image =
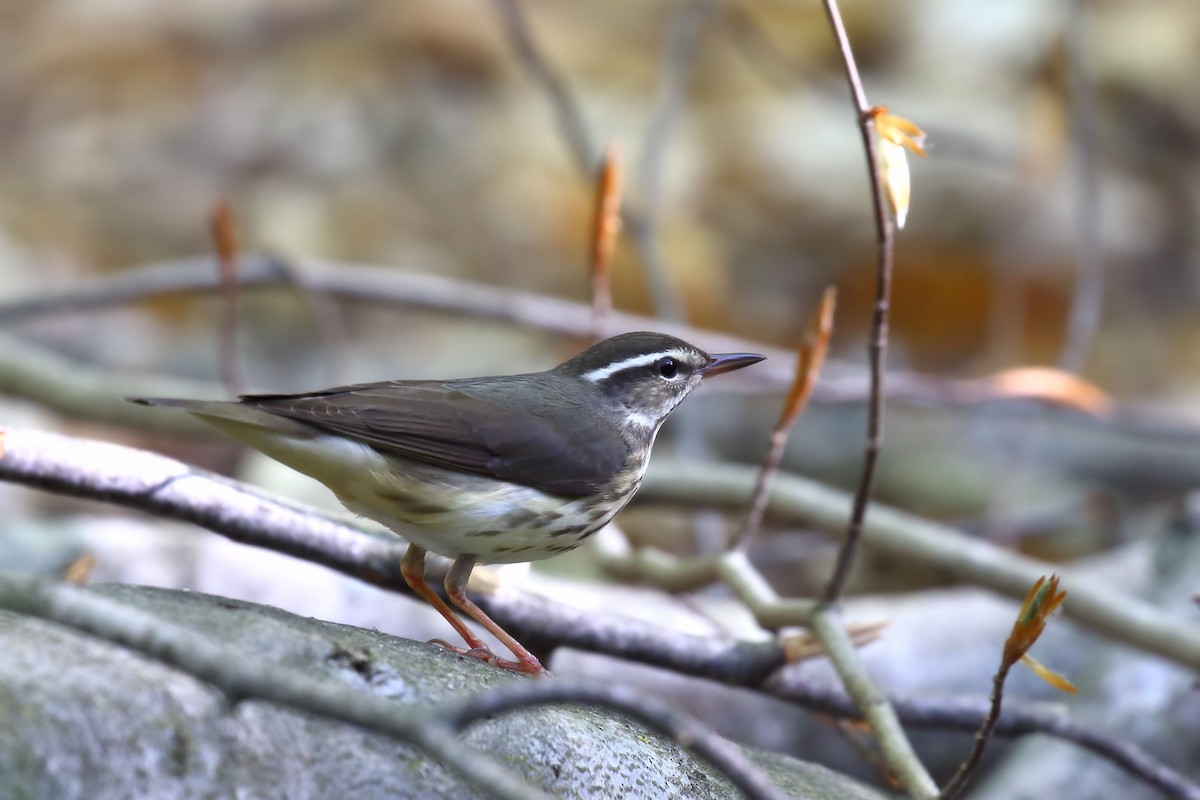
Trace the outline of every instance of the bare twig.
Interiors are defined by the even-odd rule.
[[[1105,759],[1133,776],[1162,791],[1165,796],[1182,800],[1200,800],[1200,787],[1185,775],[1155,759],[1128,739],[1126,734],[1111,735],[1099,730],[1095,726],[1078,723],[1065,714],[1025,705],[1019,708],[1016,702],[1009,700],[1005,705],[1004,714],[996,720],[991,735],[1010,737],[1037,732],[1069,741]],[[893,698],[892,703],[904,723],[909,727],[968,730],[978,728],[981,719],[989,717],[994,699],[982,702],[969,701],[969,712],[965,703],[956,712],[937,700],[927,708],[925,700],[906,700]]]
[[[981,760],[984,750],[993,733],[1001,711],[1004,685],[1011,666],[1003,661],[993,677],[993,688],[991,693],[989,710],[974,738],[974,745],[970,754],[943,789],[940,797],[944,800],[954,800],[960,796]]]
[[[590,310],[585,304],[536,293],[503,288],[427,273],[349,262],[306,260],[302,271],[269,254],[242,254],[237,281],[244,288],[272,288],[294,282],[313,297],[379,305],[402,305],[495,320],[584,339],[591,335]],[[210,258],[198,257],[149,264],[99,279],[78,282],[72,289],[0,304],[0,327],[63,314],[103,311],[162,296],[216,291],[220,287]],[[740,391],[785,391],[795,376],[790,366],[795,353],[760,342],[713,331],[666,322],[615,310],[609,322],[610,334],[638,330],[657,330],[675,335],[712,350],[759,352],[769,358],[737,385]],[[944,406],[968,406],[1004,397],[993,378],[959,380],[903,371],[890,372],[885,389],[888,397]],[[813,390],[813,399],[829,403],[859,403],[869,394],[869,383],[856,367],[830,359],[821,382]],[[0,347],[0,386],[10,390],[13,382],[2,377],[10,363],[13,381],[30,370],[51,380],[52,371],[37,368],[36,359],[22,358],[21,347]],[[148,391],[144,394],[217,397],[221,392],[209,389],[197,392]],[[1167,425],[1162,431],[1146,430],[1144,435],[1178,438],[1186,433],[1181,427]],[[336,343],[337,330],[323,331],[327,344]],[[87,418],[86,403],[79,402],[77,414]],[[712,392],[732,387],[727,383],[713,386]]]
[[[823,365],[831,334],[836,303],[836,290],[830,286],[824,292],[820,305],[809,326],[799,348],[795,377],[769,440],[769,452],[759,472],[750,507],[743,523],[730,545],[731,550],[742,548],[756,533],[762,522],[771,483],[779,467],[792,425],[804,409]]]
[[[67,495],[109,502],[196,524],[236,541],[292,555],[392,590],[405,590],[398,566],[406,545],[399,537],[355,528],[315,510],[300,507],[158,455],[115,445],[52,434],[0,429],[0,479]],[[796,674],[778,671],[786,659],[780,642],[719,641],[675,632],[619,616],[572,609],[509,586],[501,591],[477,598],[487,613],[523,640],[535,638],[640,662],[759,691],[818,712],[845,718],[859,718],[862,714],[844,693]],[[1012,737],[1041,731],[1079,744],[1176,797],[1200,800],[1200,791],[1185,778],[1131,744],[1077,724],[1058,711],[1010,701],[994,734]],[[1123,626],[1158,623],[1178,633],[1180,650],[1165,655],[1195,668],[1200,664],[1200,638],[1185,625],[1138,612],[1138,600],[1110,597],[1111,593],[1073,578],[1071,613],[1083,622],[1090,618],[1088,608],[1100,596],[1132,617],[1093,626],[1126,641],[1134,634]],[[986,699],[891,698],[904,724],[927,728],[974,731],[986,712]],[[867,545],[912,553],[915,561],[974,578],[956,557],[930,558],[930,536],[904,536],[904,527],[935,526],[880,508],[867,531]],[[784,475],[773,492],[774,510],[784,519],[817,519],[839,530],[849,498],[823,499],[819,495],[801,500],[803,481]],[[745,469],[707,481],[691,476],[690,503],[701,497],[734,508],[745,507],[754,475]],[[1004,561],[1015,557],[994,548],[970,549],[960,557],[968,564],[1021,573],[1020,567]],[[945,548],[951,551],[968,540],[946,532]],[[718,488],[732,481],[735,490],[724,497]],[[1186,659],[1189,645],[1197,654],[1191,662]]]
[[[146,415],[145,410],[134,407],[123,399],[122,394],[149,396],[220,397],[221,386],[163,376],[150,377],[104,369],[63,356],[52,350],[15,337],[0,336],[0,392],[6,396],[32,400],[44,408],[78,419],[128,427],[133,430],[161,431],[194,436],[208,433],[208,427],[188,415]]]
[[[305,262],[304,281],[307,288],[345,300],[380,305],[400,304],[468,315],[480,319],[494,319],[585,339],[590,335],[589,309],[585,304],[536,293],[495,287],[433,274],[345,262],[311,260]],[[76,283],[73,288],[50,295],[0,304],[0,326],[60,314],[103,310],[166,295],[217,291],[220,283],[211,270],[212,258],[196,257],[154,264],[93,281]],[[776,377],[781,388],[791,379],[785,366],[775,367],[769,359],[791,360],[788,351],[730,335],[659,321],[649,317],[616,311],[610,321],[611,333],[641,330],[657,330],[687,339],[709,349],[758,352],[769,358],[749,379],[750,385],[762,385]],[[268,254],[242,254],[237,280],[243,288],[276,286],[289,280],[281,259]]]
[[[876,503],[864,531],[864,543],[875,552],[933,569],[942,574],[1021,601],[1037,578],[1054,571],[1054,566],[963,535],[952,528]],[[1114,639],[1157,654],[1193,670],[1200,670],[1200,627],[1179,619],[1144,601],[1068,573],[1072,601],[1064,609],[1064,614],[1078,623]],[[699,504],[740,511],[749,500],[757,471],[741,466],[660,461],[647,474],[636,500],[678,503],[690,506]],[[844,493],[794,475],[779,474],[771,491],[767,512],[783,523],[803,524],[832,535],[844,535],[844,517],[851,501]]]
[[[94,554],[90,553],[85,553],[70,564],[63,572],[62,577],[65,582],[75,585],[85,585],[96,563],[96,558]]]
[[[559,681],[540,681],[519,684],[490,691],[465,702],[446,714],[447,721],[455,730],[460,731],[477,721],[519,709],[542,705],[583,704],[599,706],[626,716],[694,752],[714,767],[748,798],[755,800],[773,798],[783,800],[788,796],[766,778],[735,745],[716,735],[694,719],[652,698],[623,686],[563,683]]]
[[[560,130],[576,165],[582,173],[588,172],[597,161],[597,149],[592,140],[578,103],[567,87],[566,83],[543,56],[535,41],[519,0],[495,0],[495,5],[506,36],[512,45],[521,64],[546,95],[549,100]]]
[[[630,226],[632,235],[641,243],[641,251],[646,262],[646,277],[658,316],[673,322],[682,322],[685,318],[685,310],[677,291],[670,281],[658,245],[657,231],[661,207],[663,170],[665,150],[672,129],[686,101],[689,78],[700,34],[718,6],[715,0],[689,0],[680,6],[670,21],[667,44],[664,52],[657,104],[649,122],[638,164],[638,178],[643,207],[643,218]]]
[[[855,556],[873,486],[883,435],[883,407],[886,348],[888,339],[894,230],[883,188],[877,155],[871,113],[836,0],[822,0],[837,41],[864,145],[873,200],[877,243],[876,290],[869,347],[870,369],[870,391],[868,401],[868,422],[863,468],[846,532],[831,579],[825,591],[825,602],[835,603],[839,600]]]
[[[97,441],[0,427],[0,479],[74,496],[114,503],[202,526],[235,541],[291,555],[390,590],[407,591],[399,566],[407,544],[399,536],[352,527],[316,510],[291,503],[252,488],[156,454]],[[689,664],[707,677],[749,685],[762,681],[785,662],[783,648],[776,642],[715,641],[692,636],[672,636],[656,626],[564,609],[555,614],[556,604],[506,589],[478,598],[503,624],[506,619],[521,638],[562,641],[638,660],[666,659],[673,664]]]
[[[457,740],[451,729],[434,714],[407,709],[389,699],[358,692],[330,681],[321,681],[249,653],[232,650],[147,613],[78,588],[0,573],[0,607],[65,625],[144,654],[212,684],[234,702],[254,698],[348,723],[397,738],[425,751],[480,788],[507,800],[548,797],[493,761]]]
[[[548,62],[537,45],[519,0],[494,0],[502,26],[522,66],[547,96],[555,115],[558,126],[580,174],[588,181],[599,156],[579,104],[563,79]],[[643,216],[627,206],[623,216],[626,228],[643,263],[659,317],[677,324],[682,322],[681,304],[674,298],[674,292],[666,276],[666,269],[654,246],[652,228]]]
[[[237,541],[286,553],[387,588],[404,590],[398,566],[405,544],[399,537],[351,527],[310,508],[298,506],[156,454],[87,439],[0,427],[0,479],[74,496],[105,501],[200,525]],[[960,534],[952,529],[880,505],[866,529],[865,543],[875,551],[933,569],[949,577],[1021,600],[1033,582],[1053,566]],[[1069,577],[1073,601],[1064,609],[1067,617],[1106,636],[1156,654],[1194,670],[1200,670],[1200,628],[1136,598],[1096,585],[1084,577]],[[696,465],[663,461],[648,473],[639,494],[644,500],[744,509],[755,481],[755,470],[738,466]],[[768,511],[784,522],[809,525],[831,533],[839,532],[849,500],[845,494],[791,475],[779,475],[772,492]],[[732,660],[707,676],[720,680],[762,679],[784,661],[778,644],[764,643],[762,647],[746,646],[738,668]],[[547,606],[515,594],[513,613],[542,614]],[[593,630],[567,641],[594,650],[601,635],[620,632]],[[699,655],[732,659],[736,647],[720,644]],[[581,618],[563,616],[562,635],[571,635],[570,626],[581,625]],[[537,636],[539,622],[530,620],[529,627]]]
[[[1058,362],[1064,370],[1077,373],[1083,370],[1100,322],[1104,295],[1105,273],[1099,226],[1101,212],[1096,141],[1098,119],[1096,111],[1094,90],[1087,72],[1086,10],[1086,0],[1070,0],[1066,5],[1066,40],[1069,98],[1070,135],[1075,167],[1075,219],[1077,252],[1074,290],[1064,343]]]
[[[1066,591],[1059,592],[1059,579],[1052,575],[1048,580],[1043,576],[1034,584],[1020,610],[1010,635],[1004,645],[1001,661],[994,676],[989,710],[974,738],[974,745],[970,754],[944,788],[940,797],[944,800],[954,800],[962,794],[978,766],[1000,716],[1005,682],[1011,668],[1019,661],[1024,661],[1029,648],[1037,641],[1044,629],[1047,617],[1061,604],[1066,595]],[[1060,689],[1075,692],[1075,687],[1063,678],[1030,660],[1038,675]]]
[[[621,225],[620,211],[621,197],[621,174],[619,149],[615,143],[610,145],[599,168],[596,184],[596,201],[591,232],[590,263],[592,298],[592,339],[597,342],[605,338],[608,320],[612,313],[611,270],[611,260]]]
[[[310,281],[305,268],[288,259],[277,258],[274,263],[282,276],[284,282],[292,286],[308,306],[313,316],[316,331],[323,349],[327,378],[330,386],[344,382],[344,356],[347,338],[346,326],[340,309],[329,292],[324,291]]]
[[[911,746],[892,708],[870,683],[855,649],[850,646],[837,609],[861,538],[883,439],[883,409],[885,364],[889,322],[894,230],[883,188],[872,116],[836,0],[822,0],[837,42],[864,146],[873,201],[877,241],[876,288],[869,345],[870,381],[867,429],[862,472],[836,563],[823,597],[823,605],[814,615],[812,627],[826,649],[844,685],[872,725],[888,767],[896,774],[909,796],[916,798],[936,797],[937,787]]]
[[[719,581],[724,582],[746,606],[761,627],[773,631],[788,627],[806,625],[816,604],[811,600],[780,598],[740,550],[724,551],[714,555],[680,558],[653,548],[631,549],[624,537],[601,532],[596,543],[597,553],[605,569],[627,580],[648,581],[662,589],[673,592],[693,591]]]
[[[836,610],[825,606],[814,613],[810,625],[821,641],[843,685],[869,723],[878,741],[886,764],[897,777],[911,798],[936,798],[939,790],[908,741],[895,710],[869,679]]]
[[[245,388],[245,382],[240,367],[237,350],[238,306],[237,302],[239,285],[237,277],[238,259],[238,248],[233,213],[228,203],[220,202],[210,215],[210,231],[216,253],[222,301],[218,332],[219,350],[219,366],[222,382],[230,394],[240,394]]]

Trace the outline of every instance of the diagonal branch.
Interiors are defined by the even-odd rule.
[[[870,182],[877,239],[876,289],[869,346],[870,376],[867,431],[863,468],[843,542],[834,571],[825,593],[826,603],[837,603],[842,593],[856,552],[873,486],[883,435],[883,405],[886,350],[889,332],[889,313],[893,264],[894,229],[884,192],[877,154],[871,112],[836,0],[824,0],[824,7],[837,41],[863,142]]]
[[[406,546],[400,537],[353,528],[321,512],[301,507],[158,455],[116,445],[53,434],[0,428],[0,479],[72,496],[104,501],[194,523],[233,540],[299,557],[385,588],[404,591],[398,565]],[[478,597],[488,614],[523,639],[543,639],[757,691],[836,718],[858,719],[862,713],[845,693],[784,670],[784,651],[778,642],[721,641],[681,633],[613,615],[573,609],[508,586],[501,591]],[[997,724],[995,736],[1017,736],[1039,732],[1073,741],[1174,796],[1198,800],[1200,793],[1187,779],[1131,744],[1075,723],[1059,711],[1013,701]],[[890,698],[902,723],[923,728],[974,731],[986,712],[986,699],[981,698]],[[816,496],[804,498],[803,482],[789,477],[778,484],[773,494],[773,512],[792,519],[823,519],[835,528],[849,500]],[[744,468],[727,476],[717,472],[715,484],[695,474],[683,478],[693,489],[683,493],[693,503],[705,501],[736,508],[744,507],[754,475]],[[912,551],[917,561],[953,570],[953,562],[931,557],[929,542],[905,537],[902,514],[887,512],[880,530],[868,529],[867,545]],[[1067,610],[1076,614],[1090,602],[1084,580],[1072,579],[1072,601]],[[989,563],[990,556],[974,551],[966,555],[969,564]],[[650,481],[650,493],[664,497],[662,481]],[[1003,564],[1006,554],[995,551],[1001,573],[1014,567]],[[952,550],[964,541],[951,535],[943,546]],[[1137,602],[1125,598],[1114,602],[1126,610]],[[715,488],[731,482],[735,490],[724,495]],[[1187,625],[1173,626],[1188,641]]]
[[[764,515],[771,484],[779,468],[792,426],[806,406],[822,367],[832,331],[834,311],[836,306],[836,289],[828,287],[799,347],[795,377],[783,404],[780,415],[770,436],[768,453],[760,469],[749,510],[741,527],[730,544],[730,550],[744,547],[758,531]]]
[[[451,312],[486,320],[497,320],[586,339],[591,330],[587,305],[539,293],[495,287],[434,274],[347,262],[312,260],[305,262],[303,288],[347,301],[379,305],[402,305]],[[70,290],[0,304],[0,327],[61,314],[107,310],[166,295],[216,292],[220,286],[209,257],[192,257],[148,265],[104,278],[75,284]],[[789,351],[726,334],[656,320],[645,316],[617,311],[610,318],[611,333],[641,330],[657,330],[684,338],[713,350],[758,352],[784,363],[791,358]],[[292,281],[284,260],[269,254],[242,254],[236,279],[243,288],[272,287]],[[789,379],[785,365],[773,370],[769,362],[755,372],[780,376],[779,385],[784,387]],[[764,376],[750,376],[756,381]]]
[[[669,280],[658,242],[657,232],[662,204],[662,180],[667,142],[686,101],[689,79],[700,35],[717,8],[716,0],[689,0],[680,6],[669,23],[668,40],[663,59],[658,101],[648,125],[638,164],[638,177],[644,214],[630,225],[632,235],[639,245],[646,267],[646,276],[658,316],[674,322],[682,322],[685,318],[685,310],[676,290]]]
[[[1058,570],[1054,566],[965,535],[952,528],[877,503],[864,529],[864,541],[873,551],[931,569],[949,578],[986,588],[1020,602],[1038,577]],[[1150,652],[1194,670],[1200,670],[1200,626],[1171,615],[1145,601],[1065,571],[1062,579],[1071,585],[1071,601],[1062,611],[1070,619],[1103,635]],[[636,499],[694,506],[698,504],[740,511],[748,501],[757,473],[751,468],[732,465],[696,465],[660,461],[647,475]],[[843,521],[851,500],[844,493],[799,477],[785,474],[777,477],[766,513],[781,522],[809,526],[831,535],[844,535]]]
[[[237,277],[240,287],[266,289],[290,284],[305,293],[325,330],[321,336],[331,353],[345,336],[335,312],[335,300],[389,306],[395,305],[453,313],[586,339],[592,330],[588,305],[532,292],[504,288],[433,274],[353,262],[306,260],[302,271],[271,254],[242,254]],[[106,311],[162,296],[214,292],[220,287],[209,257],[193,257],[144,265],[103,278],[78,282],[72,289],[0,303],[0,327],[63,314]],[[785,349],[723,333],[617,311],[609,319],[609,333],[657,329],[714,350],[759,352],[769,358],[746,377],[745,390],[786,390],[793,376],[788,366],[795,354]],[[1022,396],[996,387],[994,379],[961,380],[904,371],[889,372],[886,389],[887,397],[940,406],[968,406],[1000,398]],[[829,403],[861,402],[869,393],[869,385],[856,366],[829,360],[821,383],[813,388],[813,399]],[[27,373],[50,374],[21,357],[21,347],[0,347],[0,360],[13,366],[0,366],[0,378],[7,369],[11,379],[0,381],[0,388],[8,390]],[[216,397],[222,392],[216,387],[187,395]],[[1165,433],[1175,439],[1186,433],[1178,427],[1167,427]],[[87,403],[76,403],[83,418]],[[171,394],[163,391],[148,391],[144,394]],[[36,393],[16,393],[36,399]]]
[[[543,56],[534,39],[533,34],[519,0],[495,0],[495,5],[504,31],[524,69],[547,96],[562,135],[577,167],[585,174],[593,168],[598,158],[598,150],[591,137],[579,105],[566,83]]]
[[[896,712],[887,699],[874,685],[867,676],[855,647],[842,623],[840,614],[833,608],[826,606],[817,610],[810,621],[810,626],[821,642],[844,687],[869,724],[878,741],[886,766],[894,772],[910,797],[932,800],[938,796],[937,787],[909,742]]]
[[[885,364],[888,336],[893,254],[894,228],[884,193],[871,112],[836,0],[824,0],[823,4],[837,42],[864,146],[872,196],[877,237],[876,291],[869,345],[870,383],[866,440],[862,471],[842,543],[833,572],[824,594],[822,606],[814,616],[813,629],[825,647],[848,692],[855,698],[879,740],[886,765],[896,773],[908,794],[917,798],[936,797],[937,787],[909,743],[893,709],[871,683],[854,648],[850,645],[838,612],[841,597],[861,539],[883,439],[883,409]]]
[[[502,26],[523,68],[547,96],[559,128],[578,171],[587,181],[600,157],[584,118],[579,103],[570,91],[566,82],[552,66],[538,47],[523,9],[520,0],[494,0]],[[668,278],[666,266],[658,253],[648,212],[644,215],[627,205],[623,215],[625,226],[642,260],[658,316],[677,324],[683,322],[683,307]]]

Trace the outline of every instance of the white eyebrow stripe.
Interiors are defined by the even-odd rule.
[[[648,354],[642,354],[597,368],[586,373],[581,377],[594,383],[609,377],[618,372],[651,364],[664,357],[672,357],[681,361],[686,359],[687,353],[680,349],[676,348]]]

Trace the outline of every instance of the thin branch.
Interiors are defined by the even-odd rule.
[[[436,714],[406,708],[392,700],[359,692],[329,681],[322,681],[244,651],[232,650],[140,610],[78,588],[0,573],[0,607],[61,624],[147,655],[217,687],[231,702],[258,699],[347,723],[396,738],[426,752],[481,789],[506,800],[550,798],[481,753],[458,741],[445,723],[438,720]]]
[[[1074,202],[1077,254],[1074,290],[1063,347],[1058,361],[1063,370],[1078,373],[1083,370],[1100,323],[1104,297],[1105,269],[1100,237],[1100,215],[1099,166],[1096,143],[1098,117],[1095,107],[1095,94],[1087,69],[1087,43],[1085,19],[1087,0],[1067,0],[1066,41],[1069,94],[1069,122],[1075,172],[1075,189]]]
[[[76,419],[122,426],[134,430],[171,433],[194,436],[209,435],[210,428],[187,414],[151,415],[124,400],[121,395],[197,397],[219,397],[222,391],[219,385],[162,376],[147,376],[98,368],[27,341],[0,335],[0,392],[6,396],[34,401],[42,407]]]
[[[954,529],[877,503],[864,529],[863,543],[875,552],[930,569],[958,581],[984,587],[1018,601],[1026,596],[1029,586],[1057,567],[964,535]],[[1194,670],[1200,670],[1200,626],[1166,613],[1147,602],[1066,571],[1062,580],[1071,586],[1071,602],[1062,609],[1068,618],[1105,636],[1156,654]],[[748,502],[757,471],[741,466],[660,461],[647,473],[635,502],[655,501],[739,510]],[[845,493],[790,474],[779,475],[772,489],[767,514],[783,523],[809,526],[830,535],[844,535],[843,522],[851,501]]]
[[[237,279],[238,259],[238,247],[232,209],[223,201],[213,211],[210,217],[210,232],[214,245],[217,260],[221,299],[221,311],[218,321],[218,357],[221,379],[227,391],[234,395],[241,394],[245,389],[245,383],[237,353],[238,303],[239,284]]]
[[[537,293],[509,289],[427,273],[366,264],[318,260],[306,261],[302,270],[271,254],[242,254],[237,279],[243,288],[269,289],[292,283],[328,307],[332,299],[376,305],[421,308],[504,322],[548,332],[586,339],[592,332],[588,305]],[[105,311],[164,296],[215,292],[220,288],[209,257],[195,257],[144,265],[102,278],[78,282],[70,289],[0,304],[0,327],[65,314]],[[794,352],[720,332],[666,322],[616,310],[609,321],[610,333],[658,329],[712,350],[758,352],[769,358],[737,385],[742,391],[785,391],[795,375],[790,368]],[[992,378],[959,380],[903,371],[889,372],[886,390],[887,397],[940,406],[969,406],[1001,398]],[[813,390],[813,400],[829,403],[859,403],[869,395],[869,383],[857,367],[830,359],[821,382]],[[1141,433],[1176,440],[1194,433],[1179,426],[1165,426]],[[0,360],[8,359],[16,372],[27,371],[21,353],[0,347]],[[183,395],[218,397],[221,389],[215,386]],[[322,332],[331,353],[337,340],[337,331]],[[92,418],[80,402],[80,418]],[[174,394],[148,390],[145,394]],[[711,391],[731,386],[723,383]]]
[[[597,161],[598,153],[584,119],[579,104],[569,90],[566,83],[543,56],[535,41],[527,19],[521,6],[520,0],[495,0],[495,5],[504,31],[523,67],[548,98],[559,128],[575,163],[582,173],[588,172]]]
[[[824,0],[823,4],[837,42],[863,142],[873,201],[877,241],[876,292],[868,350],[870,382],[866,439],[862,472],[833,573],[824,593],[823,604],[814,615],[812,627],[826,649],[842,682],[870,723],[878,739],[885,762],[897,776],[911,798],[935,798],[938,789],[909,742],[890,703],[872,686],[842,625],[838,607],[862,534],[883,439],[883,409],[885,366],[888,339],[894,230],[883,188],[872,116],[836,0]]]
[[[71,496],[103,501],[197,524],[232,540],[295,556],[385,588],[403,592],[405,585],[397,567],[407,545],[399,537],[355,528],[318,511],[301,507],[158,455],[111,444],[52,434],[0,428],[0,479]],[[785,664],[784,648],[777,642],[719,641],[680,633],[619,616],[570,608],[513,587],[477,598],[488,614],[524,640],[541,639],[759,691],[820,713],[856,720],[862,714],[844,692],[778,668]],[[1010,701],[994,732],[1001,737],[1041,732],[1077,743],[1177,797],[1200,800],[1200,792],[1185,778],[1132,745],[1075,723],[1058,710]],[[974,731],[986,712],[985,698],[890,698],[903,723],[924,728]],[[773,493],[772,511],[792,520],[811,518],[789,501],[796,500],[839,530],[848,498],[800,498],[802,481],[784,476]],[[929,561],[929,538],[892,538],[904,515],[884,509],[874,516],[865,543],[891,552],[912,550],[916,564]],[[728,475],[716,474],[714,482],[690,478],[691,494],[734,508],[744,507],[754,476],[748,469]],[[1090,595],[1110,596],[1078,579],[1072,579],[1072,601],[1066,611],[1087,619]],[[1005,565],[1005,552],[990,548],[962,554],[969,563]],[[1183,645],[1200,640],[1184,623],[1172,623]],[[1116,599],[1115,606],[1136,611],[1137,600]],[[727,498],[716,489],[732,479],[735,489]],[[968,540],[947,533],[949,549]],[[946,559],[928,562],[948,570]],[[1093,627],[1120,629],[1112,623]]]
[[[855,647],[842,624],[839,613],[834,608],[824,607],[815,612],[809,624],[820,639],[843,685],[870,725],[879,743],[884,760],[890,770],[896,775],[909,797],[930,799],[938,797],[938,788],[911,746],[895,711],[886,698],[872,683],[863,668]]]
[[[301,558],[389,590],[408,592],[399,567],[407,545],[399,536],[356,528],[320,512],[153,453],[64,435],[0,428],[0,479],[67,495],[113,503],[202,526],[232,540]],[[673,635],[653,625],[565,608],[533,595],[506,588],[478,598],[481,606],[522,639],[557,641],[650,663],[685,665],[691,673],[748,686],[762,681],[785,662],[783,648],[776,642],[718,641],[695,636]]]
[[[961,795],[978,767],[1001,713],[1005,681],[1012,667],[1019,662],[1024,662],[1041,678],[1060,690],[1074,693],[1078,690],[1070,681],[1040,664],[1027,653],[1044,631],[1048,617],[1060,606],[1067,595],[1066,590],[1060,590],[1060,579],[1055,575],[1041,577],[1030,589],[1019,611],[1011,632],[1004,644],[1001,660],[994,677],[989,711],[975,735],[972,751],[943,790],[941,800],[954,800]]]
[[[795,376],[769,440],[769,451],[759,472],[749,509],[742,525],[730,544],[730,549],[742,549],[757,532],[762,522],[771,484],[779,468],[791,428],[805,407],[821,371],[831,335],[836,301],[836,289],[830,287],[825,290],[820,304],[799,347]]]
[[[626,716],[690,750],[713,766],[750,800],[783,800],[788,796],[777,787],[732,743],[718,736],[694,719],[651,697],[622,686],[565,683],[558,681],[539,681],[512,685],[481,694],[443,714],[454,731],[461,731],[477,721],[520,709],[543,705],[580,704],[599,706]]]
[[[344,354],[347,349],[347,336],[346,325],[341,310],[330,292],[323,291],[310,281],[305,268],[288,259],[277,258],[274,262],[282,277],[284,283],[290,285],[308,306],[312,315],[322,349],[328,385],[337,385],[344,382]]]
[[[522,66],[548,98],[560,131],[579,173],[587,180],[591,180],[591,172],[598,159],[598,153],[578,103],[565,81],[546,59],[535,41],[520,0],[494,0],[502,26]],[[682,304],[671,298],[675,295],[666,275],[666,269],[654,245],[652,227],[643,216],[627,206],[624,215],[624,224],[643,263],[659,317],[676,324],[682,323]]]
[[[987,745],[994,731],[1000,715],[1003,698],[1003,688],[1011,666],[1002,660],[993,678],[993,688],[991,693],[989,710],[974,738],[974,745],[970,754],[943,789],[940,796],[941,800],[955,800],[961,795],[981,760]]]
[[[763,629],[773,631],[788,627],[806,625],[816,605],[814,601],[779,597],[756,569],[750,564],[742,550],[728,550],[712,555],[681,558],[654,548],[632,548],[623,536],[601,531],[595,539],[595,551],[603,568],[615,576],[631,581],[647,582],[666,591],[677,593],[694,591],[719,581],[724,582],[747,608]]]
[[[658,244],[657,236],[662,197],[662,177],[665,160],[665,150],[672,130],[686,102],[689,80],[700,34],[716,9],[717,3],[712,0],[689,0],[678,7],[669,24],[668,39],[663,58],[657,103],[648,125],[638,165],[639,187],[643,205],[643,217],[631,227],[631,233],[641,244],[641,250],[646,263],[646,277],[658,316],[673,322],[683,322],[686,316],[682,301],[670,280]]]
[[[589,250],[592,299],[592,341],[598,342],[605,338],[609,318],[612,314],[611,261],[616,242],[621,226],[620,208],[621,202],[621,174],[619,149],[614,142],[609,147],[599,168],[596,183],[596,199],[591,231],[591,241]]]
[[[824,595],[825,602],[832,604],[839,601],[855,556],[872,490],[883,437],[883,403],[886,350],[888,338],[894,230],[883,188],[869,106],[836,0],[823,0],[824,7],[837,41],[863,141],[874,204],[874,216],[877,239],[876,291],[869,346],[870,376],[867,431],[862,472],[846,532],[833,573]]]
[[[376,585],[404,591],[398,565],[406,544],[398,536],[352,527],[319,511],[292,503],[157,454],[98,441],[0,426],[0,479],[68,495],[104,501],[200,525],[237,541],[302,558]],[[879,505],[866,529],[865,542],[874,551],[939,571],[948,577],[987,588],[1019,601],[1038,577],[1054,570],[1053,566],[965,536],[952,529]],[[1063,578],[1072,586],[1072,601],[1063,611],[1069,618],[1110,638],[1156,654],[1194,670],[1200,670],[1200,629],[1135,597],[1124,595],[1067,572]],[[647,475],[638,496],[644,500],[742,509],[748,501],[756,473],[747,467],[660,462]],[[784,662],[777,643],[701,643],[693,637],[679,639],[678,663],[706,664],[700,674],[718,680],[739,682],[762,680]],[[780,520],[837,533],[849,502],[845,494],[791,475],[778,476],[767,511]],[[609,627],[572,631],[572,626],[585,626],[584,619],[564,612],[555,628],[565,643],[642,660],[653,656],[651,625],[631,638]],[[554,607],[517,593],[505,593],[510,613],[531,615],[526,628],[538,636],[539,616]],[[617,638],[608,650],[601,639],[608,634]],[[507,618],[498,620],[508,628],[523,624]],[[500,603],[496,596],[481,603]]]
[[[485,320],[496,320],[580,338],[589,337],[591,326],[588,305],[547,295],[496,287],[434,274],[346,262],[312,260],[304,262],[305,285],[314,292],[330,294],[344,300],[377,305],[401,305],[457,313]],[[106,310],[162,296],[219,290],[219,282],[211,270],[212,258],[197,257],[152,264],[99,279],[77,282],[71,289],[0,305],[0,326],[69,313]],[[611,333],[642,330],[656,330],[681,337],[713,351],[754,351],[783,362],[791,359],[788,351],[726,334],[660,321],[649,317],[617,311],[610,320]],[[243,288],[274,287],[290,280],[281,259],[269,254],[242,254],[237,279]],[[749,378],[750,385],[765,385],[774,376],[782,388],[791,379],[785,366],[776,367],[769,360]]]

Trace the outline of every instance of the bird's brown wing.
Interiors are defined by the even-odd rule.
[[[625,466],[630,448],[616,431],[568,397],[540,396],[535,410],[521,399],[528,395],[515,385],[481,387],[471,382],[401,381],[350,386],[313,393],[289,395],[253,395],[240,398],[243,404],[361,442],[381,451],[443,467],[523,484],[560,496],[585,496],[595,492]]]

